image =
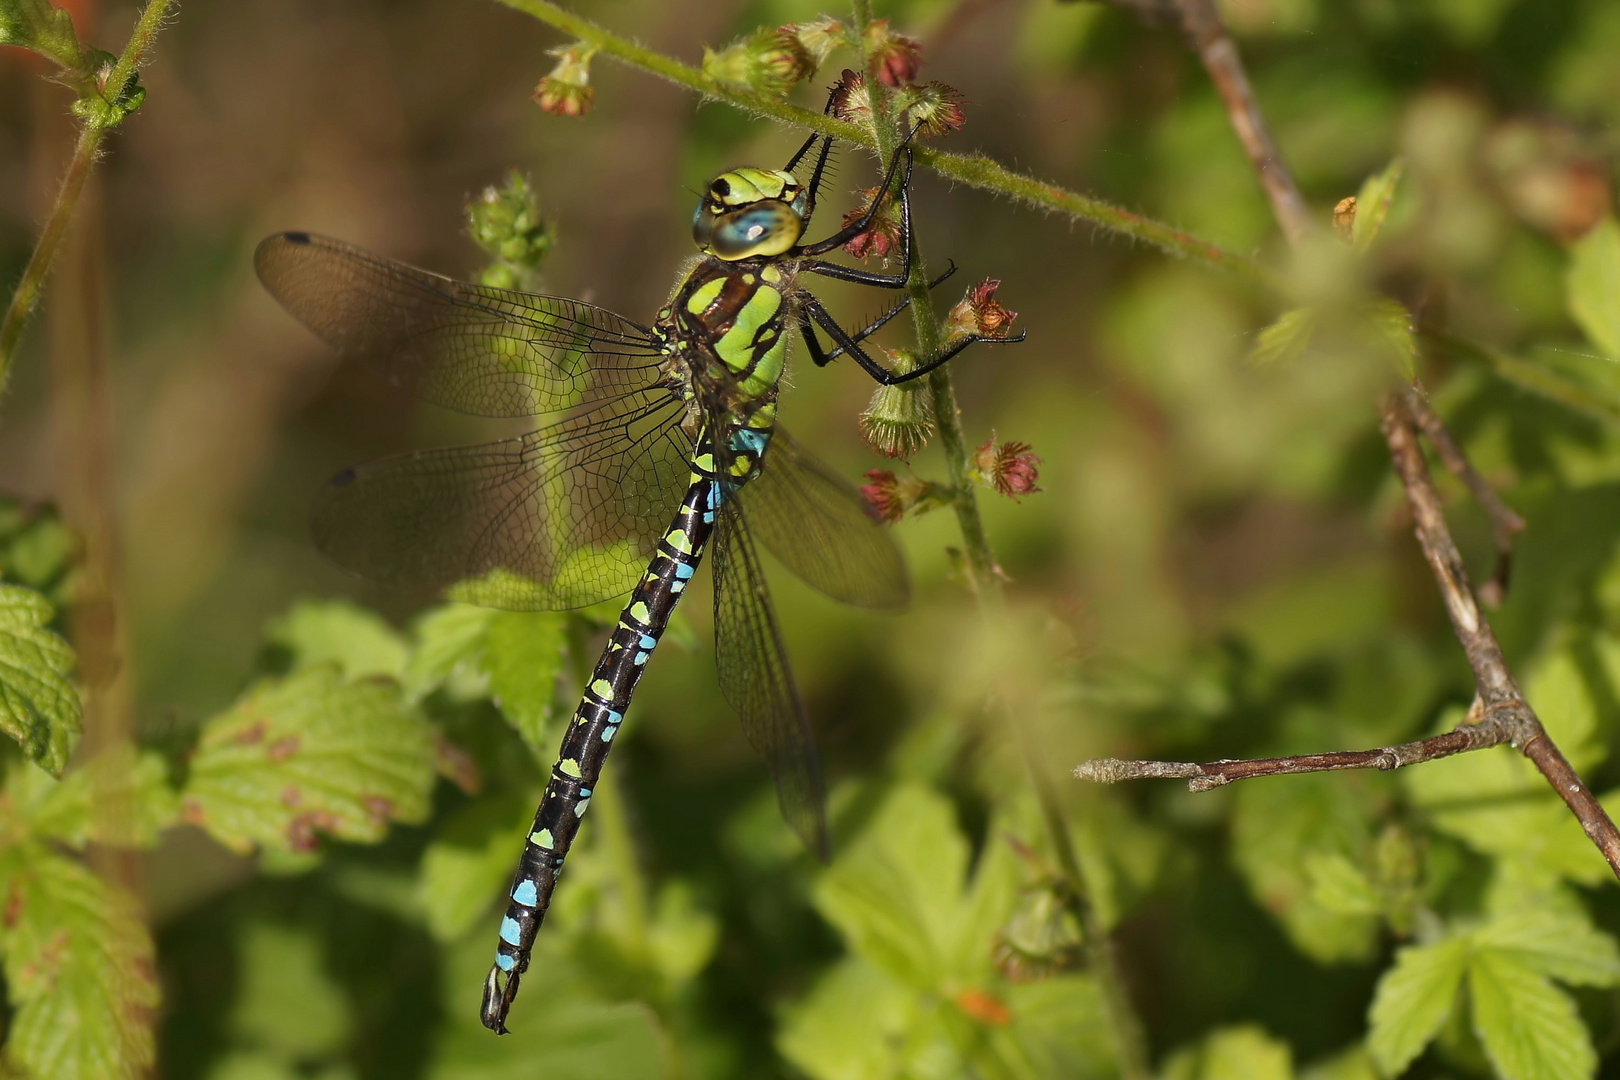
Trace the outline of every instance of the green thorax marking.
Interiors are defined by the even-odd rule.
[[[787,320],[790,313],[791,273],[763,259],[730,262],[711,257],[700,260],[676,289],[658,325],[669,344],[670,351],[685,360],[687,377],[721,392],[726,408],[773,398],[783,371],[787,345]]]

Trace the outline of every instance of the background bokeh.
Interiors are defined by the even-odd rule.
[[[1266,367],[1245,360],[1278,303],[1247,284],[1099,229],[920,174],[913,194],[923,255],[962,267],[944,295],[993,276],[1028,342],[968,351],[953,365],[968,438],[1024,440],[1041,456],[1040,492],[1018,501],[980,492],[1010,600],[1007,620],[986,632],[946,550],[962,543],[948,512],[899,523],[917,600],[896,618],[847,612],[777,573],[775,599],[828,765],[837,848],[872,854],[884,827],[913,830],[916,920],[968,864],[1005,873],[1027,909],[1042,877],[1004,838],[1042,845],[1022,757],[984,703],[992,693],[1029,715],[1098,889],[1156,1060],[1234,1024],[1272,1061],[1319,1062],[1358,1044],[1375,983],[1404,935],[1397,919],[1333,909],[1304,868],[1314,851],[1369,861],[1392,828],[1417,839],[1423,909],[1442,919],[1484,910],[1503,853],[1435,814],[1422,787],[1385,776],[1282,779],[1194,797],[1172,784],[1082,791],[1066,775],[1086,756],[1214,757],[1374,746],[1454,723],[1470,685],[1387,469],[1375,410],[1388,373],[1352,351]],[[474,422],[403,400],[365,373],[346,369],[267,297],[250,268],[256,241],[286,227],[325,233],[427,268],[466,277],[483,263],[465,233],[464,202],[515,167],[529,174],[558,233],[544,284],[647,322],[688,253],[691,193],[724,166],[782,162],[803,137],[601,58],[592,66],[596,107],[581,120],[543,114],[529,98],[560,36],[512,9],[467,0],[198,0],[180,7],[142,75],[149,100],[111,139],[97,206],[108,308],[112,447],[137,732],[179,762],[200,725],[300,647],[284,616],[301,598],[351,597],[404,633],[425,599],[373,591],[320,560],[304,530],[310,496],[337,469],[396,450],[486,437]],[[441,782],[432,818],[370,846],[331,844],[316,863],[246,859],[179,828],[144,863],[163,986],[158,1066],[164,1076],[771,1076],[1110,1076],[1108,1042],[1090,989],[1040,1002],[989,969],[989,939],[972,946],[984,978],[900,993],[847,958],[862,953],[836,882],[793,847],[760,768],[715,688],[706,598],[687,604],[688,643],[659,652],[615,761],[634,850],[590,853],[560,891],[555,953],[528,976],[510,1040],[486,1039],[474,1015],[496,909],[453,933],[436,931],[413,893],[424,851],[469,810],[519,829],[540,771],[488,704],[461,729],[492,784],[476,801]],[[1616,377],[1567,312],[1568,245],[1608,209],[1620,109],[1620,10],[1601,0],[1227,0],[1223,7],[1283,153],[1319,218],[1397,156],[1408,168],[1374,271],[1383,286],[1449,333],[1541,364],[1615,399]],[[877,7],[924,46],[924,71],[970,99],[967,128],[943,141],[1267,259],[1283,256],[1268,206],[1203,70],[1176,34],[1107,5],[1036,0],[910,0]],[[1615,737],[1620,449],[1612,420],[1547,401],[1475,358],[1440,357],[1425,378],[1481,468],[1530,522],[1498,628],[1521,674],[1573,655],[1584,730],[1594,790],[1620,781],[1606,754]],[[68,95],[19,56],[0,51],[0,281],[19,274],[68,146]],[[686,62],[754,27],[812,18],[822,9],[798,0],[608,0],[575,10]],[[75,447],[54,434],[48,341],[41,322],[28,336],[0,414],[0,490],[51,501]],[[872,386],[851,364],[795,370],[783,421],[851,480],[882,466],[855,427]],[[638,867],[664,959],[622,965],[623,859]],[[1491,1073],[1463,1025],[1418,1065],[1427,1075]],[[1452,484],[1454,527],[1481,578],[1491,554],[1485,521]],[[1600,1052],[1620,1046],[1619,999],[1593,988],[1579,1002]],[[877,172],[868,153],[847,147],[838,156],[839,213]],[[1577,846],[1547,888],[1601,885],[1602,861]],[[1569,892],[1601,925],[1620,926],[1611,890]],[[828,283],[832,310],[855,322],[879,301]],[[94,41],[117,45],[133,9],[105,4]],[[846,55],[796,95],[814,108]],[[927,1013],[965,1016],[972,1039]],[[938,476],[933,448],[911,465]],[[1020,1025],[1051,1012],[1039,1038]]]

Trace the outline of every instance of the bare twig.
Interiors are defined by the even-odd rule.
[[[1408,393],[1388,396],[1383,407],[1383,432],[1414,517],[1417,538],[1438,584],[1453,626],[1475,676],[1476,697],[1466,722],[1450,732],[1424,740],[1376,750],[1201,764],[1102,759],[1083,763],[1074,770],[1077,777],[1102,782],[1151,777],[1186,778],[1195,792],[1256,776],[1362,768],[1390,769],[1495,745],[1510,744],[1530,759],[1567,805],[1616,874],[1620,878],[1620,831],[1544,730],[1509,671],[1493,631],[1477,603],[1419,445],[1420,418],[1413,413]]]
[[[1479,588],[1480,599],[1492,608],[1502,603],[1509,581],[1515,537],[1527,527],[1523,519],[1503,503],[1493,488],[1474,468],[1440,417],[1433,411],[1421,390],[1414,387],[1403,395],[1407,407],[1447,469],[1461,480],[1480,505],[1490,521],[1497,562],[1491,578]]]
[[[1230,121],[1257,173],[1279,223],[1289,243],[1296,243],[1315,226],[1309,209],[1282,158],[1259,107],[1238,52],[1212,0],[1175,0],[1185,31],[1227,109]]]

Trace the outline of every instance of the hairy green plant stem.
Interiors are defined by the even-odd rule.
[[[103,114],[86,116],[64,179],[0,325],[0,393],[4,392],[9,376],[12,358],[23,328],[37,304],[45,280],[70,223],[107,131],[116,123]],[[111,94],[120,94],[145,56],[173,0],[150,0],[104,85]]]
[[[1249,258],[1226,250],[1214,243],[1101,200],[1014,172],[984,155],[962,155],[919,146],[916,160],[944,177],[1045,210],[1054,210],[1174,254],[1191,259],[1278,290],[1271,273]],[[865,128],[796,106],[781,98],[767,96],[711,79],[699,69],[632,42],[546,0],[499,0],[503,4],[531,16],[597,48],[604,55],[750,113],[826,134],[878,150],[878,140]]]
[[[1088,966],[1101,992],[1119,1070],[1124,1080],[1150,1080],[1151,1074],[1142,1027],[1127,993],[1108,930],[1092,901],[1092,889],[1079,859],[1059,799],[1039,753],[1034,732],[1022,711],[998,700],[991,705],[1014,730],[1063,879],[1062,900],[1082,927]],[[966,569],[983,618],[995,620],[1003,611],[1002,579],[977,504],[976,482],[969,472],[967,445],[954,388],[950,364],[935,369],[928,377],[938,434],[945,459],[952,506],[963,539]],[[930,277],[913,235],[908,292],[919,357],[934,356],[945,345],[929,288]],[[899,142],[899,131],[889,113],[885,88],[878,82],[874,64],[868,59],[866,70],[872,110],[872,134],[880,162],[888,161]],[[854,31],[862,42],[871,16],[870,0],[852,0]]]

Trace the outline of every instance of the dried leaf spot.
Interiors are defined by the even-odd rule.
[[[267,756],[270,761],[278,763],[285,761],[294,755],[300,747],[300,738],[296,735],[288,735],[271,744],[267,751]]]
[[[380,825],[386,823],[392,816],[394,809],[394,801],[384,796],[373,794],[368,794],[361,797],[361,801],[372,821]]]
[[[288,784],[283,788],[280,798],[284,806],[293,807],[300,805],[303,797],[301,789],[295,784]]]
[[[246,726],[234,736],[233,741],[241,745],[252,745],[263,741],[268,732],[268,721],[261,719]]]
[[[318,845],[318,833],[323,832],[331,832],[335,830],[336,821],[330,813],[323,811],[309,811],[295,816],[289,821],[286,831],[288,843],[292,850],[302,852],[314,851]]]
[[[1005,1027],[1010,1025],[1012,1021],[1011,1010],[1001,1000],[987,992],[972,988],[961,990],[956,996],[956,1004],[964,1014],[980,1023],[997,1027]]]

